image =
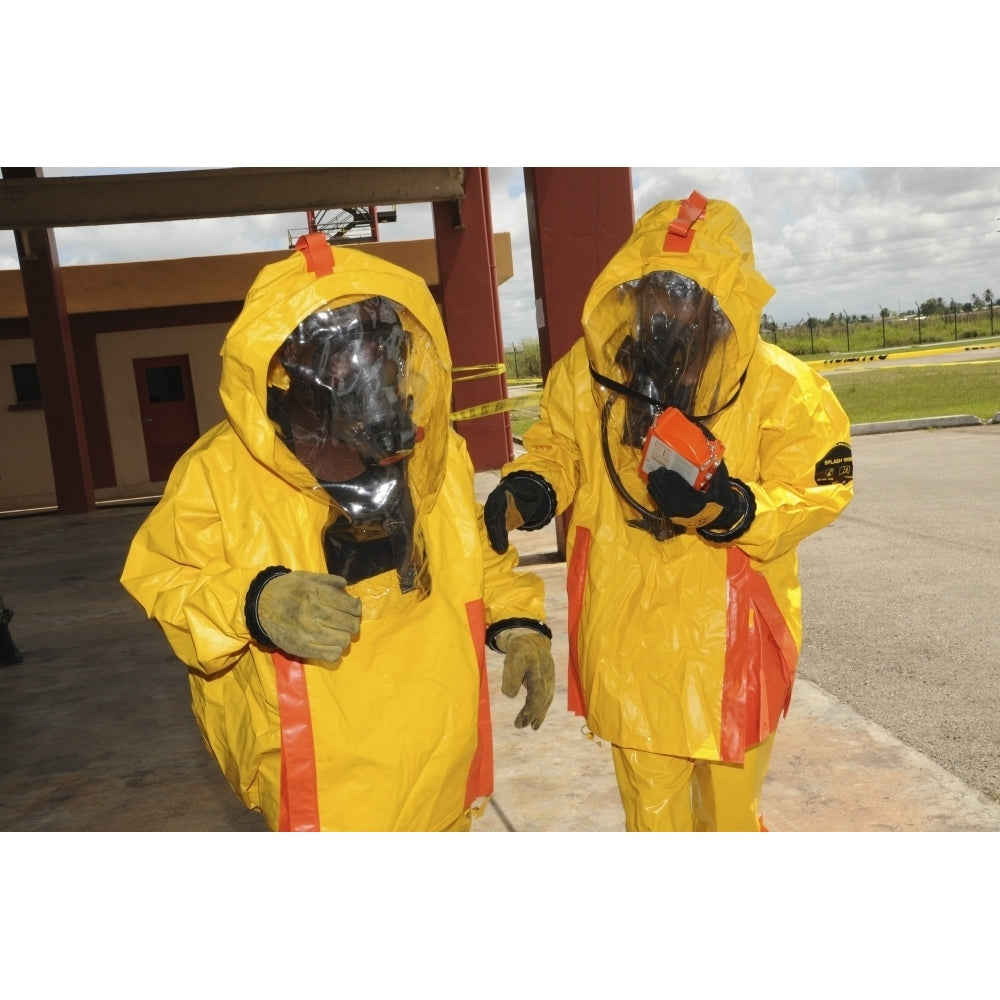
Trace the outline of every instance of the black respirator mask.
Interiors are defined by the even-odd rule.
[[[417,571],[413,547],[413,506],[406,480],[406,463],[421,435],[412,418],[413,401],[408,392],[409,339],[400,319],[403,307],[386,298],[375,297],[352,304],[313,312],[292,332],[274,358],[287,376],[288,388],[269,387],[268,414],[277,425],[283,440],[338,506],[323,535],[328,570],[353,583],[396,568],[402,591],[413,589]]]
[[[641,447],[650,426],[660,412],[671,406],[693,417],[695,394],[709,354],[717,335],[713,320],[714,297],[692,279],[673,272],[657,272],[644,278],[636,292],[635,333],[624,338],[616,358],[625,376],[625,393],[627,408],[623,441],[632,447]],[[716,306],[715,313],[724,320]]]

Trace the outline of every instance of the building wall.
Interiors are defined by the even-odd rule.
[[[0,340],[0,509],[8,509],[7,503],[10,498],[23,497],[33,506],[51,496],[54,503],[54,481],[43,409],[8,409],[17,402],[12,371],[13,364],[35,363],[33,344],[30,339]]]
[[[219,394],[221,363],[219,352],[228,327],[225,323],[99,334],[96,341],[111,440],[116,486],[94,491],[98,501],[159,494],[164,482],[150,482],[133,366],[133,359],[187,354],[191,371],[199,433],[205,432],[225,417]],[[0,340],[0,512],[56,505],[56,495],[43,409],[8,409],[16,402],[11,365],[36,362],[31,339]]]
[[[136,488],[149,484],[148,468],[133,367],[133,359],[187,354],[191,372],[199,433],[203,434],[225,417],[219,394],[221,363],[219,352],[228,327],[222,324],[103,334],[96,338],[109,425],[112,429],[112,450],[117,483],[114,491],[97,491],[98,499],[105,499],[108,492],[115,492],[120,496],[134,495]]]

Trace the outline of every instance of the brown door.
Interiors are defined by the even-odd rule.
[[[133,359],[140,413],[148,463],[150,481],[166,480],[175,462],[199,436],[198,425],[189,364],[187,355]]]

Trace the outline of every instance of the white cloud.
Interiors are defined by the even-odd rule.
[[[846,311],[851,315],[874,314],[880,306],[905,310],[934,296],[964,302],[988,288],[1000,295],[1000,169],[988,167],[886,167],[864,168],[789,167],[745,168],[633,167],[633,196],[636,218],[659,201],[684,197],[696,188],[708,197],[728,200],[740,210],[753,232],[758,267],[777,291],[765,311],[780,323]],[[288,230],[304,228],[304,214],[294,214],[55,230],[58,255],[64,265],[245,252],[288,247]],[[511,233],[515,274],[500,291],[503,336],[508,344],[536,336],[534,298],[522,167],[490,168],[491,206],[494,231]],[[400,205],[396,222],[383,224],[380,235],[386,240],[430,238],[434,235],[430,205]],[[18,267],[12,233],[0,232],[0,268]],[[46,168],[46,175],[84,171]]]
[[[777,290],[766,311],[779,322],[796,322],[810,314],[821,317],[847,310],[849,315],[874,314],[880,306],[904,310],[935,296],[964,302],[988,288],[1000,292],[1000,221],[1000,170],[993,168],[816,168],[634,169],[637,215],[663,197],[684,197],[694,187],[707,196],[729,201],[738,208],[752,230],[758,268]]]

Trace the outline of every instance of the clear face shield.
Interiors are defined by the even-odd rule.
[[[692,419],[707,420],[722,402],[719,376],[727,343],[732,339],[733,328],[714,297],[691,278],[670,271],[650,273],[625,292],[632,301],[632,330],[622,341],[614,358],[625,376],[627,412],[624,441],[632,447],[640,447],[657,414],[673,406]]]
[[[382,296],[313,312],[289,336],[273,358],[268,400],[268,416],[276,423],[282,439],[338,506],[323,536],[328,570],[353,583],[395,568],[403,592],[416,587],[420,561],[413,548],[414,508],[407,484],[406,465],[422,433],[413,421],[414,393],[421,379],[409,370],[411,335],[403,325],[404,307]]]
[[[725,397],[738,348],[733,327],[712,294],[691,278],[672,271],[653,272],[616,288],[593,314],[589,326],[596,331],[606,326],[608,334],[603,341],[601,369],[593,374],[598,383],[609,391],[602,405],[602,442],[607,469],[617,492],[639,518],[630,522],[662,539],[671,537],[677,530],[654,506],[638,473],[639,460],[635,449],[643,449],[656,419],[669,408],[675,408],[694,421],[707,421],[732,400]],[[624,407],[614,407],[619,400],[624,400]]]
[[[408,339],[398,314],[403,308],[380,297],[337,308],[318,311],[306,318],[286,340],[275,357],[290,381],[283,408],[294,427],[296,444],[325,454],[316,461],[330,463],[327,476],[319,474],[308,462],[304,462],[320,480],[341,481],[350,470],[339,468],[333,458],[339,452],[350,452],[360,463],[385,465],[407,456],[415,444],[415,430],[410,415],[407,361]],[[350,462],[345,453],[341,461]]]

